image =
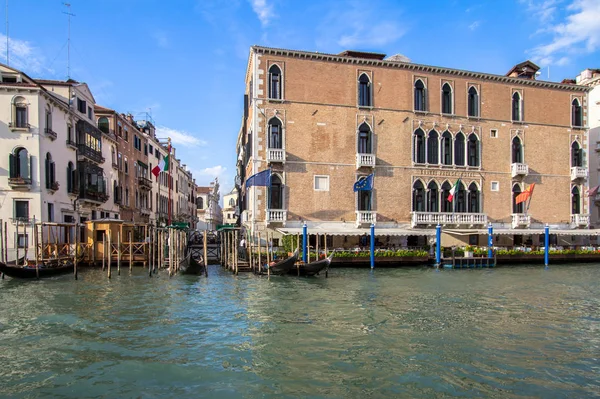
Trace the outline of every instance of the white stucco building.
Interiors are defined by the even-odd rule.
[[[223,208],[222,212],[223,214],[223,224],[237,224],[239,212],[238,201],[238,190],[234,187],[228,194],[224,195],[223,202]]]
[[[197,230],[216,230],[217,226],[223,223],[221,206],[219,204],[220,196],[218,178],[217,178],[207,187],[197,187],[196,192],[196,203],[198,219],[198,223]]]

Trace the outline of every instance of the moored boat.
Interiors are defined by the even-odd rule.
[[[335,251],[333,251],[327,258],[305,264],[301,263],[297,264],[296,268],[292,268],[289,272],[289,274],[304,276],[313,276],[318,274],[324,270],[327,272]]]
[[[286,274],[293,269],[298,257],[298,250],[296,250],[291,257],[289,257],[271,265],[264,267],[264,271],[274,275],[282,275]]]
[[[34,265],[17,266],[9,265],[0,262],[0,272],[5,274],[7,276],[15,278],[21,278],[25,279],[50,277],[68,273],[73,273],[74,269],[74,263],[71,261],[67,261],[66,263],[60,264],[57,262],[50,262],[38,265],[38,268]]]

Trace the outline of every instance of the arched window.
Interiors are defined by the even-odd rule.
[[[369,77],[364,73],[360,75],[358,83],[359,83],[359,106],[372,106],[371,89],[371,83]]]
[[[422,80],[418,79],[414,85],[414,111],[426,111],[426,89],[424,84]]]
[[[30,163],[30,157],[27,150],[22,147],[17,147],[13,153],[9,154],[9,177],[12,179],[22,179],[30,182],[31,178]]]
[[[518,195],[522,192],[521,188],[519,184],[514,184],[512,189],[513,195],[513,202],[512,200],[513,208],[513,213],[516,214],[520,214],[524,212],[524,202],[516,203],[516,199]]]
[[[578,99],[574,99],[572,103],[572,125],[578,127],[584,126],[583,125],[583,119],[582,108]]]
[[[421,181],[417,180],[413,185],[413,205],[412,210],[418,212],[425,212],[425,192],[424,187]]]
[[[203,197],[197,197],[197,199],[196,204],[198,209],[204,209],[203,203],[204,201],[203,202]]]
[[[267,190],[269,190],[269,209],[283,209],[283,186],[281,180],[278,175],[273,174],[271,181],[271,187]]]
[[[73,193],[76,191],[75,188],[75,183],[76,181],[74,164],[71,162],[69,162],[67,168],[67,192],[69,193]]]
[[[55,164],[50,153],[48,152],[46,156],[45,163],[45,177],[46,187],[47,189],[51,189],[55,188],[56,183],[55,176]]]
[[[20,96],[16,96],[13,101],[13,121],[14,127],[19,128],[29,128],[28,117],[28,106],[27,102],[25,98]]]
[[[465,166],[465,138],[464,133],[460,132],[456,134],[454,145],[455,145],[454,150],[455,164],[458,166]]]
[[[431,180],[427,187],[427,212],[439,212],[439,191],[437,183]]]
[[[441,198],[441,211],[447,213],[449,213],[453,211],[452,207],[453,203],[448,200],[452,186],[449,182],[445,181],[442,185]]]
[[[479,149],[479,141],[477,136],[473,133],[470,133],[468,140],[467,152],[468,162],[468,166],[476,167],[480,166]]]
[[[46,128],[46,132],[51,132],[52,130],[52,112],[50,106],[47,106],[46,109],[45,118]]]
[[[109,121],[107,117],[102,117],[98,119],[98,129],[107,134],[109,133]]]
[[[572,144],[571,149],[571,166],[574,167],[582,167],[583,165],[583,152],[578,142],[574,141]]]
[[[445,83],[442,87],[442,113],[447,114],[452,114],[453,112],[452,89],[450,85],[451,84]]]
[[[419,128],[415,131],[414,136],[414,148],[413,159],[415,163],[426,163],[425,154],[425,135],[422,129]]]
[[[572,214],[580,214],[581,212],[581,200],[580,191],[578,187],[577,186],[573,186],[572,191]]]
[[[362,123],[359,128],[358,139],[358,152],[361,154],[372,154],[372,136],[370,126],[366,123]]]
[[[427,148],[427,162],[430,164],[439,164],[439,135],[435,130],[431,130],[428,135]]]
[[[512,120],[515,121],[521,121],[522,119],[521,101],[521,97],[519,92],[514,92],[512,96]]]
[[[274,117],[269,121],[268,128],[268,134],[269,132],[268,141],[268,148],[275,149],[282,149],[282,126],[281,122],[278,118]]]
[[[468,191],[468,212],[473,213],[479,213],[480,211],[480,193],[478,187],[475,183],[471,183],[469,186]]]
[[[445,131],[442,135],[441,142],[441,161],[443,165],[452,165],[452,136],[449,131]]]
[[[453,197],[453,202],[455,202],[455,212],[458,212],[463,213],[467,212],[467,201],[465,188],[462,182],[459,182],[455,193],[455,200]]]
[[[512,163],[523,163],[523,148],[521,140],[519,137],[515,136],[512,141]]]
[[[475,87],[471,86],[469,89],[468,94],[468,116],[474,117],[478,117],[479,115],[479,99],[477,90]]]
[[[229,203],[229,207],[235,207],[236,203],[235,205],[235,200],[234,198],[230,198]]]
[[[280,68],[276,65],[272,65],[269,69],[269,99],[282,99],[282,92],[281,88],[282,80],[281,72]]]

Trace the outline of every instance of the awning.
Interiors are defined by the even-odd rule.
[[[550,228],[549,234],[569,236],[593,236],[600,235],[600,229],[554,229]],[[543,229],[493,229],[493,235],[542,235],[545,233]],[[460,236],[466,236],[474,234],[483,235],[488,235],[488,229],[442,229],[443,233]]]
[[[315,226],[308,228],[308,234],[313,234],[337,236],[355,236],[370,235],[370,228],[356,228],[352,226]],[[375,236],[435,236],[436,232],[434,229],[379,228],[375,227]],[[303,228],[283,228],[278,228],[277,231],[285,235],[292,235],[303,234]]]

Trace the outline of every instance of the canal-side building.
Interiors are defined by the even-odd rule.
[[[238,193],[237,188],[234,187],[229,193],[224,195],[223,200],[223,205],[222,214],[223,224],[237,224],[238,220],[239,211],[238,210]]]
[[[215,180],[211,182],[209,186],[198,186],[196,189],[196,204],[198,221],[197,230],[209,230],[213,231],[217,229],[217,226],[223,224],[222,211],[219,204],[220,198],[220,186],[217,177]]]
[[[589,131],[588,135],[589,139],[589,160],[588,164],[589,172],[589,184],[590,190],[589,201],[590,217],[591,227],[600,228],[600,190],[597,189],[600,185],[600,85],[600,69],[586,69],[579,74],[573,83],[590,87],[591,89],[587,104],[587,109],[583,110],[587,117]]]
[[[590,206],[588,201],[587,126],[588,87],[536,80],[538,66],[528,61],[515,65],[505,76],[417,64],[400,57],[387,57],[383,54],[351,51],[334,54],[287,50],[253,46],[250,51],[246,79],[244,119],[237,143],[238,171],[242,196],[242,223],[252,231],[268,229],[278,234],[298,233],[305,221],[311,231],[337,236],[334,246],[356,245],[372,223],[385,242],[423,244],[438,223],[444,227],[444,246],[456,243],[482,245],[486,243],[485,231],[490,224],[495,228],[494,243],[500,245],[536,244],[545,223],[558,233],[566,233],[564,243],[574,244],[590,231]],[[248,177],[271,168],[271,186],[246,186]],[[518,203],[515,198],[535,184],[531,201]],[[353,191],[359,180],[362,190]]]

